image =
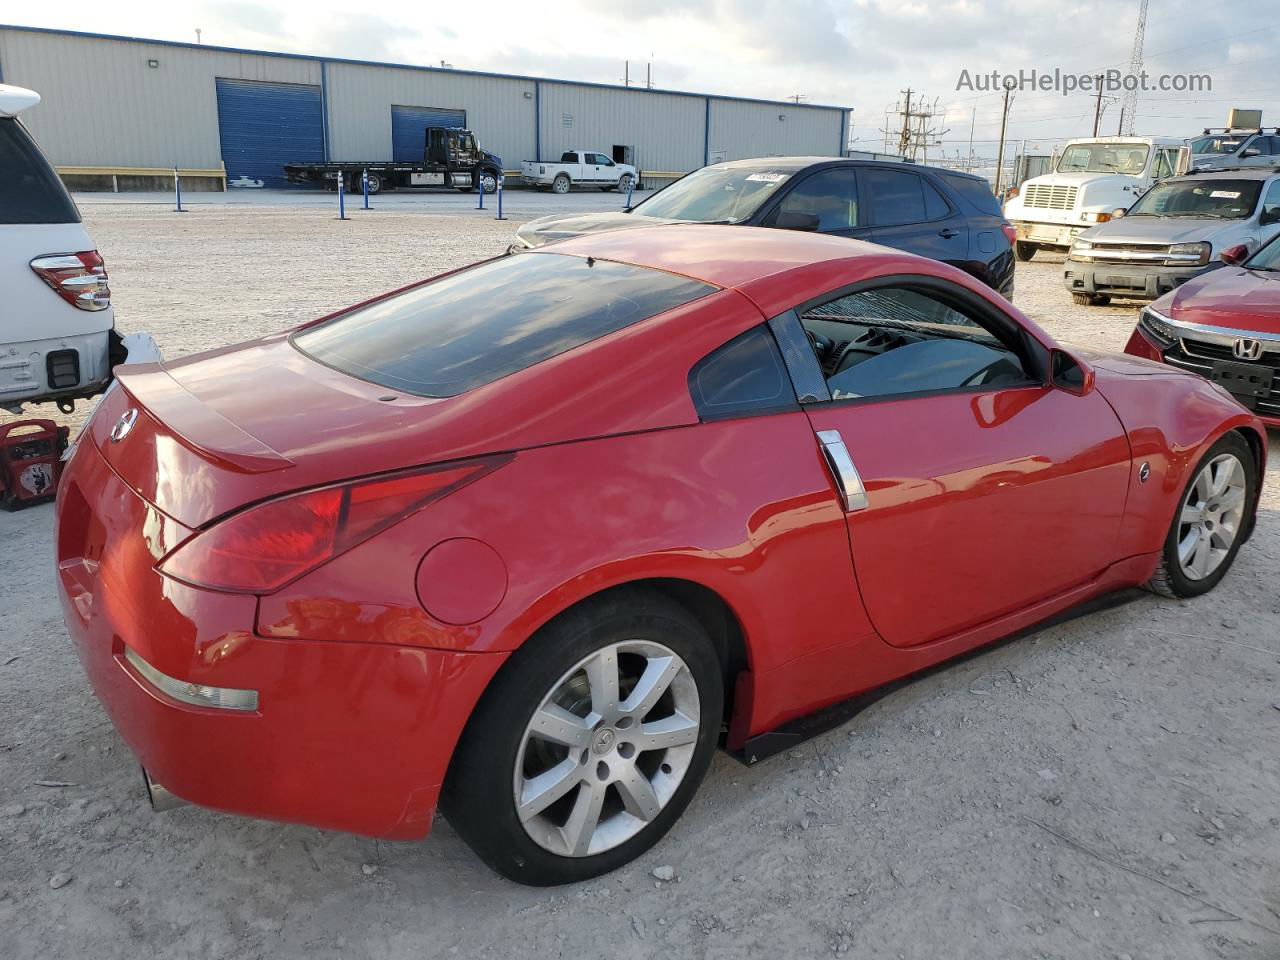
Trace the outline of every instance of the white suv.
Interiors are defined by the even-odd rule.
[[[81,222],[80,214],[60,179],[16,115],[40,102],[39,94],[23,88],[0,84],[0,292],[0,408],[19,414],[23,404],[55,400],[66,411],[75,399],[99,394],[107,385],[113,360],[123,359],[125,351],[113,333],[113,316],[105,266]]]

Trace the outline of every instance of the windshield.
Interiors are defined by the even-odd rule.
[[[1243,219],[1251,214],[1256,204],[1261,188],[1261,180],[1200,180],[1166,181],[1156,185],[1146,192],[1128,212],[1127,216]]]
[[[1280,243],[1276,242],[1280,235],[1276,236],[1262,247],[1250,258],[1243,264],[1244,268],[1271,272],[1280,272]]]
[[[794,171],[760,166],[756,167],[726,166],[709,166],[693,172],[634,207],[636,212],[648,216],[693,222],[716,222],[739,223],[748,218],[793,175]]]
[[[293,336],[293,345],[317,361],[361,379],[421,396],[447,397],[468,391],[715,291],[716,287],[690,278],[643,267],[602,260],[545,253],[533,253],[499,258],[430,282],[306,328]]]
[[[1079,143],[1068,146],[1059,161],[1057,171],[1061,173],[1119,173],[1133,175],[1141,174],[1145,167],[1150,148],[1143,144]]]
[[[1242,144],[1244,138],[1225,136],[1204,136],[1191,141],[1191,150],[1194,155],[1219,155],[1234,154]]]

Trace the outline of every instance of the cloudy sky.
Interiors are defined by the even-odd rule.
[[[369,6],[329,0],[215,0],[193,3],[66,1],[47,7],[25,3],[0,14],[3,22],[176,40],[194,40],[197,26],[205,43],[419,64],[432,64],[608,83],[622,81],[624,60],[631,60],[633,81],[651,60],[655,87],[771,98],[802,95],[810,101],[854,107],[852,135],[861,149],[882,149],[886,115],[907,87],[938,103],[941,149],[951,156],[967,150],[972,123],[976,154],[993,154],[1000,121],[1000,94],[956,89],[962,70],[972,75],[1038,69],[1090,74],[1128,64],[1140,0],[642,0],[625,4],[606,0],[490,0],[477,4],[388,0]],[[1230,106],[1261,107],[1266,121],[1280,125],[1280,19],[1262,14],[1272,4],[1235,0],[1150,0],[1144,62],[1151,74],[1208,73],[1212,91],[1143,94],[1135,132],[1185,136],[1224,122]],[[1093,94],[1017,92],[1010,113],[1010,138],[1044,142],[1091,133],[1094,107]],[[1111,102],[1104,115],[1103,132],[1115,133],[1120,105]]]

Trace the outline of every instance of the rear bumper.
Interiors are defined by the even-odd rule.
[[[137,498],[110,469],[90,442],[85,442],[71,460],[60,491],[57,529],[59,586],[66,625],[92,687],[114,725],[151,776],[182,800],[223,811],[396,839],[413,839],[427,834],[453,750],[473,706],[506,656],[502,654],[469,654],[384,644],[261,638],[254,633],[257,599],[198,590],[166,579],[152,569],[157,556],[181,540],[187,531]],[[258,692],[257,709],[240,711],[193,706],[168,696],[125,659],[126,646],[162,675],[191,683]]]
[[[0,355],[0,406],[13,404],[43,402],[59,398],[74,399],[89,397],[101,392],[108,382],[110,373],[109,345],[110,329],[103,329],[95,332],[5,345],[7,356]]]
[[[1138,264],[1096,263],[1068,259],[1064,264],[1063,281],[1067,290],[1073,293],[1098,294],[1144,300],[1153,300],[1210,269],[1214,269],[1214,265],[1185,267],[1173,267]]]

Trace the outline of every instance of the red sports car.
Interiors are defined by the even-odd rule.
[[[79,440],[58,499],[57,558],[66,622],[99,699],[144,766],[153,793],[227,811],[405,840],[425,836],[438,806],[487,864],[516,881],[547,885],[591,877],[630,861],[661,838],[690,800],[719,742],[748,761],[761,757],[818,711],[1030,626],[1105,592],[1143,584],[1175,598],[1205,594],[1226,572],[1253,525],[1266,445],[1260,422],[1207,380],[1133,358],[1067,351],[981,283],[941,263],[841,238],[704,224],[591,235],[478,264],[389,294],[276,336],[169,363],[125,369]]]
[[[1221,384],[1268,426],[1280,427],[1280,242],[1270,242],[1249,257],[1243,247],[1228,249],[1221,255],[1228,265],[1195,278],[1144,307],[1125,352],[1192,371]]]

